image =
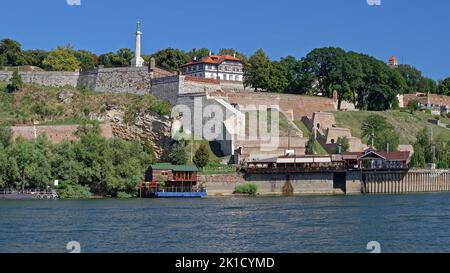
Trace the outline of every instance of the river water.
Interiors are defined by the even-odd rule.
[[[0,252],[67,252],[66,247],[69,241],[78,241],[82,252],[293,252],[370,252],[366,248],[369,242],[376,241],[380,244],[382,252],[450,252],[450,194],[420,194],[416,195],[342,196],[316,197],[282,197],[179,199],[154,199],[66,201],[42,201],[32,200],[22,201],[0,200]]]

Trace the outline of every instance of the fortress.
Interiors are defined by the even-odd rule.
[[[140,55],[141,49],[140,43],[141,39],[140,23],[136,31],[136,55],[131,62],[130,67],[112,68],[99,67],[91,71],[58,72],[38,71],[18,71],[24,82],[47,86],[61,87],[68,86],[93,90],[99,92],[146,94],[153,94],[156,98],[168,101],[178,109],[182,106],[183,117],[172,126],[192,132],[193,137],[204,138],[203,128],[186,128],[185,124],[198,125],[204,125],[211,121],[214,114],[205,110],[213,108],[223,113],[219,124],[216,129],[219,133],[212,139],[219,143],[223,155],[228,156],[233,163],[283,155],[288,150],[303,155],[308,140],[303,134],[291,121],[303,119],[309,130],[315,131],[314,120],[326,116],[318,112],[336,111],[336,99],[275,93],[254,92],[250,89],[244,87],[243,80],[242,63],[233,55],[216,56],[210,55],[200,60],[185,65],[181,72],[175,73],[157,67],[153,58],[145,65]],[[262,149],[268,140],[256,139],[249,138],[249,113],[255,110],[268,112],[275,108],[285,118],[291,128],[295,128],[293,134],[289,131],[289,135],[277,135],[277,140],[275,145],[269,149]],[[340,136],[350,137],[352,150],[359,150],[363,147],[357,139],[351,137],[349,130],[335,128],[332,121],[328,127],[317,128],[318,138],[331,151],[334,147],[335,140]],[[0,81],[8,81],[12,76],[12,71],[0,71]]]

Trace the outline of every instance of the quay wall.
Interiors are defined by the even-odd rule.
[[[288,174],[249,174],[205,175],[201,176],[201,182],[205,183],[209,196],[227,196],[232,195],[236,186],[245,183],[255,183],[258,187],[258,195],[336,195],[345,194],[349,195],[358,194],[400,194],[415,193],[438,192],[450,192],[450,170],[426,170],[416,169],[416,170],[392,172],[381,172],[383,171],[362,173],[359,171],[350,171],[345,174],[345,183],[341,184],[337,184],[333,173],[304,173],[290,174],[288,179]]]
[[[406,173],[398,173],[376,172],[363,174],[363,193],[370,194],[391,194],[414,193],[437,192],[450,192],[450,170],[411,170]]]
[[[345,194],[342,190],[334,187],[333,178],[333,173],[300,173],[298,174],[291,174],[287,180],[287,174],[275,174],[271,175],[263,174],[258,174],[244,175],[238,174],[216,175],[204,175],[200,176],[200,181],[205,184],[209,196],[227,196],[232,195],[236,186],[245,183],[252,183],[258,186],[258,195],[324,195]],[[347,190],[347,194],[361,194],[361,184],[357,177],[346,182],[351,191]]]

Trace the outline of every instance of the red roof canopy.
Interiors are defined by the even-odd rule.
[[[210,64],[220,64],[224,62],[225,61],[241,61],[240,59],[230,55],[221,55],[223,56],[215,55],[211,55],[213,56],[208,56],[203,58],[199,61],[195,62],[191,62],[184,65],[182,66],[188,66],[198,64],[205,64],[203,63]]]

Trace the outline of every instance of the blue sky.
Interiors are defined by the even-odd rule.
[[[289,55],[299,58],[304,56],[313,48],[327,46],[337,46],[349,50],[363,52],[386,61],[390,55],[396,55],[400,62],[412,64],[423,71],[425,75],[437,79],[450,76],[450,0],[381,0],[381,6],[369,6],[366,0],[230,0],[222,1],[200,0],[81,0],[81,6],[69,6],[66,0],[3,0],[1,6],[0,39],[9,37],[20,41],[24,49],[42,48],[48,50],[60,45],[71,44],[77,48],[90,50],[97,53],[115,51],[122,47],[134,48],[134,37],[135,23],[138,18],[142,20],[143,42],[143,53],[151,53],[161,48],[172,47],[188,50],[194,48],[208,47],[213,50],[226,47],[233,47],[249,55],[259,48],[264,48],[273,60]]]

